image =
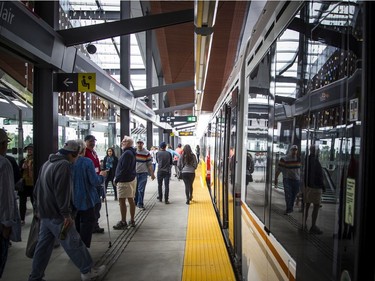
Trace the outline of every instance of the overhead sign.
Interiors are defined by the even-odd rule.
[[[192,136],[195,134],[191,131],[180,131],[179,134],[179,136]]]
[[[161,116],[160,118],[160,122],[195,122],[197,121],[197,117],[195,116]]]
[[[53,81],[53,90],[56,92],[96,92],[96,73],[55,73]]]

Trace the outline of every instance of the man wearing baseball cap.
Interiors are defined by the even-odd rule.
[[[69,140],[64,145],[56,154],[51,154],[46,162],[42,166],[35,186],[34,197],[35,197],[34,206],[37,214],[41,220],[39,234],[39,239],[35,249],[32,265],[32,271],[28,280],[31,281],[42,280],[54,247],[55,239],[59,239],[60,243],[72,261],[79,269],[81,273],[81,280],[90,280],[95,277],[102,275],[105,270],[105,265],[96,268],[94,267],[92,258],[75,227],[73,216],[72,194],[73,186],[71,167],[78,155],[80,148],[79,144],[74,140]],[[60,235],[62,229],[66,230],[64,239]]]
[[[278,188],[278,177],[281,172],[283,175],[283,183],[284,191],[286,206],[286,210],[284,214],[287,215],[293,212],[293,208],[295,200],[300,188],[300,179],[301,161],[298,155],[298,145],[291,145],[288,154],[280,159],[275,175],[275,188]]]
[[[95,136],[90,134],[91,135],[86,135],[84,139],[85,140],[86,148],[84,156],[90,159],[91,159],[94,164],[95,171],[99,176],[100,172],[100,161],[98,156],[94,148],[96,144],[97,138],[96,140]],[[95,209],[96,221],[93,231],[93,233],[104,233],[104,228],[101,228],[99,225],[100,211],[102,206],[102,202],[100,199],[99,202],[95,205]],[[102,186],[101,185],[96,187],[98,194],[99,198],[101,198],[105,196],[104,191]]]
[[[143,210],[145,209],[144,204],[144,196],[148,177],[150,174],[153,181],[155,177],[152,164],[152,158],[150,152],[144,148],[144,142],[140,138],[137,142],[136,157],[136,162],[137,184],[135,198],[135,203],[137,207]]]

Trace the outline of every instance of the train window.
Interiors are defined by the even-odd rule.
[[[273,185],[270,190],[269,221],[268,228],[297,263],[296,280],[333,280],[331,274],[336,270],[334,252],[338,242],[335,238],[339,236],[351,239],[352,216],[346,215],[343,191],[347,183],[347,170],[349,165],[355,166],[357,156],[355,152],[360,150],[360,136],[358,124],[359,116],[354,113],[352,121],[349,114],[351,101],[355,100],[361,96],[361,70],[357,62],[361,59],[359,50],[361,45],[360,40],[353,40],[353,36],[348,32],[355,23],[355,6],[348,3],[326,4],[314,2],[307,5],[296,21],[310,27],[308,31],[296,28],[284,31],[274,45],[275,54],[272,58],[272,63],[275,67],[275,73],[271,72],[271,81],[274,80],[273,91],[276,97],[274,105],[274,120],[270,119],[273,130],[273,144],[267,153],[272,154],[271,175],[270,179]],[[347,38],[353,45],[348,47],[346,43]],[[340,34],[333,34],[332,30],[340,30]],[[349,213],[354,216],[352,208]]]

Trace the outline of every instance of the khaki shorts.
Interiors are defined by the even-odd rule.
[[[304,195],[305,204],[306,203],[320,204],[321,202],[322,193],[322,189],[318,188],[311,188],[307,186],[306,188],[305,186]]]
[[[129,182],[118,182],[117,184],[117,188],[118,198],[134,198],[136,189],[137,180],[136,177],[133,181]]]

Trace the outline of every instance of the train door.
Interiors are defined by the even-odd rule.
[[[230,250],[234,249],[236,241],[235,240],[235,231],[241,229],[236,227],[235,216],[235,189],[236,158],[236,154],[235,147],[236,149],[237,127],[237,89],[231,95],[232,98],[225,107],[226,107],[226,131],[224,151],[226,156],[225,159],[225,166],[223,178],[224,178],[224,191],[225,189],[224,205],[226,206],[227,216],[227,221],[224,232],[229,242]]]
[[[219,220],[222,228],[227,230],[228,226],[228,172],[229,162],[228,158],[229,152],[229,135],[228,130],[229,128],[228,121],[230,118],[231,113],[230,108],[227,104],[224,104],[220,112],[220,114],[217,120],[217,128],[218,136],[216,146],[220,149],[217,149],[215,156],[215,179],[216,200],[215,202],[217,211],[219,215]]]

